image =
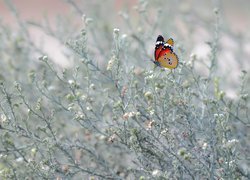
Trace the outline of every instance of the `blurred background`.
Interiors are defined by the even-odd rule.
[[[71,66],[72,62],[60,51],[64,48],[64,42],[79,33],[84,27],[82,20],[82,14],[89,18],[88,20],[94,24],[97,38],[98,40],[98,31],[107,31],[106,35],[108,39],[112,38],[112,32],[114,28],[119,28],[122,34],[130,37],[134,35],[134,32],[141,33],[145,43],[148,55],[153,57],[154,45],[155,39],[159,33],[167,37],[172,37],[175,39],[177,48],[186,50],[180,61],[188,61],[190,56],[194,56],[199,60],[209,61],[209,54],[211,51],[209,44],[213,43],[214,36],[216,36],[214,32],[216,21],[215,11],[218,11],[219,43],[218,63],[220,68],[219,73],[225,83],[223,88],[226,88],[227,96],[234,98],[236,97],[235,87],[239,86],[239,77],[242,70],[250,70],[250,65],[249,61],[250,55],[250,13],[249,9],[250,5],[250,0],[206,0],[202,1],[198,0],[192,0],[162,1],[158,0],[149,2],[143,10],[143,0],[129,0],[125,1],[119,0],[94,0],[90,1],[84,0],[15,0],[9,1],[0,0],[0,15],[2,23],[10,26],[12,30],[18,29],[17,17],[30,25],[28,29],[31,39],[38,48],[41,48],[61,66]],[[39,27],[36,23],[41,24],[50,24],[51,28],[60,28],[59,19],[65,23],[64,27],[70,22],[70,30],[62,29],[68,36],[62,37],[62,42],[45,32],[43,28]],[[147,32],[146,28],[140,25],[143,23],[138,14],[142,13],[146,8],[148,27],[158,21],[157,26],[154,31]],[[207,74],[202,64],[195,65],[198,73]],[[5,4],[11,2],[18,13],[16,18],[13,14],[13,10]],[[157,9],[159,5],[167,10],[157,17]],[[103,39],[99,46],[106,47],[107,43]],[[99,59],[103,65],[107,63],[103,59]],[[144,39],[143,34],[147,34],[150,38]],[[95,38],[90,39],[94,44]],[[134,63],[139,66],[138,62]]]
[[[202,1],[196,0],[178,0],[172,3],[166,3],[166,5],[172,5],[174,10],[175,8],[187,12],[191,11],[204,18],[210,19],[213,18],[213,14],[211,12],[211,8],[219,7],[221,10],[224,23],[231,27],[233,32],[238,33],[246,33],[249,37],[250,32],[248,30],[250,26],[250,14],[249,9],[250,5],[250,1],[246,0],[220,0],[222,1],[214,0],[206,0]],[[49,17],[52,22],[59,15],[68,15],[71,7],[68,5],[67,0],[52,0],[54,1],[46,0],[12,0],[11,2],[15,5],[20,14],[20,17],[28,20],[32,19],[38,21],[42,21],[46,13]],[[97,0],[90,1],[86,0],[72,0],[77,4],[81,4],[80,8],[83,12],[87,14],[91,14],[91,10],[90,6],[103,6],[107,5],[107,10],[103,18],[108,18],[111,16],[117,16],[117,13],[125,8],[132,8],[137,4],[138,0],[125,0],[127,1],[120,0],[107,0],[103,1]],[[4,0],[0,0],[0,11],[2,19],[6,24],[15,25],[15,20],[6,6]],[[113,22],[114,25],[118,22]],[[118,21],[120,19],[115,19]]]

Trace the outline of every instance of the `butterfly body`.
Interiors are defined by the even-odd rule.
[[[155,59],[154,63],[158,66],[164,67],[166,68],[173,69],[177,67],[178,65],[178,56],[174,53],[173,48],[174,42],[172,38],[165,42],[163,36],[159,35],[157,38],[155,46]]]

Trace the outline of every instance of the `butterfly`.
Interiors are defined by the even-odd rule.
[[[158,66],[167,68],[171,69],[175,69],[178,65],[179,59],[178,61],[178,56],[175,54],[173,50],[174,42],[172,38],[168,39],[165,43],[163,36],[161,35],[160,34],[157,38],[155,46],[155,54],[154,52],[155,59],[153,62]]]

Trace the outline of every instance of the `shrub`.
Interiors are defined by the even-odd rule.
[[[205,70],[209,73],[200,75],[194,65],[204,61],[194,55],[190,56],[184,49],[189,45],[177,42],[176,51],[180,59],[179,67],[172,71],[153,66],[147,56],[149,45],[152,50],[157,29],[174,31],[174,25],[154,14],[155,20],[150,19],[150,14],[155,13],[166,18],[167,10],[155,11],[161,5],[162,1],[149,2],[151,6],[147,6],[147,1],[140,1],[137,8],[139,23],[134,25],[128,14],[120,13],[129,29],[127,35],[121,32],[125,30],[115,28],[112,32],[109,24],[99,27],[95,21],[85,16],[83,18],[84,27],[78,36],[74,36],[68,26],[60,26],[56,32],[41,24],[25,22],[18,18],[20,28],[17,32],[2,23],[0,38],[1,78],[0,95],[1,99],[0,110],[1,117],[0,122],[0,179],[87,179],[224,179],[246,179],[250,177],[249,166],[247,160],[249,152],[249,118],[248,75],[246,71],[242,70],[241,83],[237,99],[229,99],[222,88],[224,82],[218,67],[218,56],[219,20],[215,22],[216,26],[213,30],[214,38],[209,44],[211,49],[210,63]],[[28,34],[28,24],[41,28],[60,42],[65,42],[68,49],[66,56],[72,61],[71,66],[63,68],[59,66],[41,49],[34,45]],[[77,8],[72,0],[67,2]],[[217,9],[214,17],[219,18]],[[13,7],[10,3],[11,10],[16,14]],[[133,30],[139,26],[139,31]],[[70,40],[63,39],[69,36]]]

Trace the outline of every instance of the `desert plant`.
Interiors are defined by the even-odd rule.
[[[237,98],[233,99],[228,98],[222,88],[223,82],[218,65],[218,54],[220,50],[218,40],[220,35],[219,20],[220,16],[217,9],[214,14],[215,20],[210,23],[216,26],[211,31],[213,38],[209,44],[211,51],[208,64],[203,68],[209,73],[200,75],[194,65],[205,61],[197,58],[195,54],[190,55],[185,50],[186,45],[177,42],[176,51],[180,59],[179,67],[172,71],[154,66],[148,55],[148,47],[153,48],[156,30],[163,27],[165,19],[156,18],[153,22],[150,18],[150,13],[155,13],[157,17],[167,17],[160,7],[163,2],[139,1],[136,10],[139,21],[138,25],[133,25],[134,21],[124,12],[119,13],[129,28],[106,28],[110,25],[99,27],[94,18],[82,17],[84,28],[76,35],[70,30],[66,30],[69,26],[59,26],[58,30],[53,30],[46,25],[33,22],[25,22],[19,18],[13,5],[9,4],[10,9],[17,18],[20,29],[13,32],[7,25],[1,24],[0,45],[1,51],[0,56],[1,60],[0,111],[1,116],[0,123],[0,178],[5,179],[87,179],[225,179],[245,179],[250,178],[250,172],[247,168],[249,149],[248,133],[249,129],[249,98],[247,93],[249,77],[246,71],[242,69],[241,84]],[[32,25],[41,28],[50,36],[65,44],[67,48],[67,56],[71,61],[71,66],[61,68],[41,49],[33,44],[28,32],[28,27]],[[74,1],[66,1],[74,7],[79,16],[83,14]],[[169,20],[167,31],[174,31],[174,26]],[[138,26],[139,30],[133,30]],[[121,33],[127,30],[126,34]]]

